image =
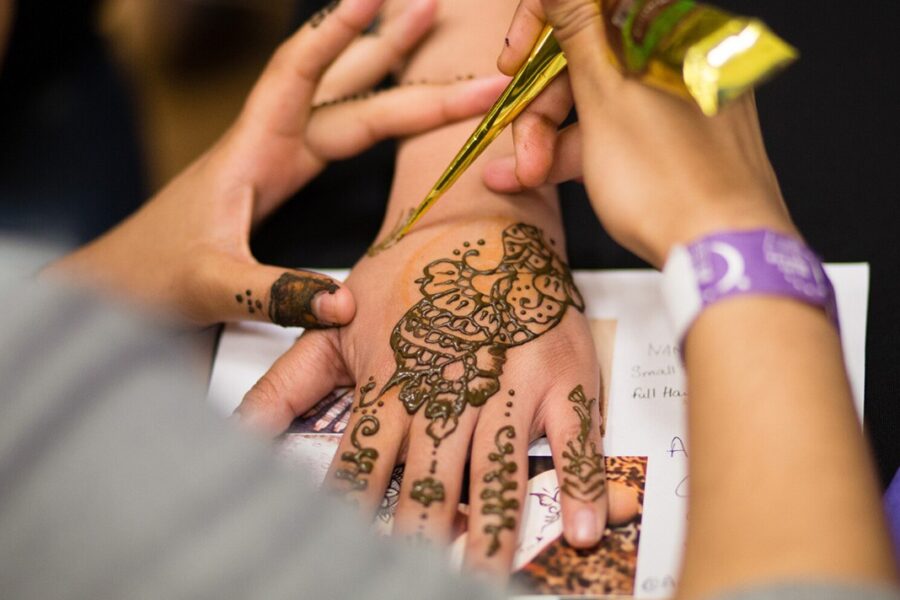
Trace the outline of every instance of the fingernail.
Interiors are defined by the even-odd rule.
[[[313,313],[321,326],[334,326],[339,320],[339,313],[338,300],[335,294],[336,290],[325,290],[316,294],[313,298],[310,305]]]
[[[594,513],[591,509],[582,509],[577,511],[573,519],[574,525],[574,537],[576,542],[582,545],[593,545],[597,540],[598,535],[597,526],[597,519]]]
[[[340,312],[334,293],[340,289],[336,283],[328,279],[301,273],[285,272],[273,285],[270,292],[270,303],[269,316],[274,323],[287,327],[296,326],[307,328],[333,327],[337,322]]]

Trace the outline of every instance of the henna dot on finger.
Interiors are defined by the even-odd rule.
[[[247,289],[242,293],[236,293],[234,297],[236,302],[241,305],[246,304],[248,314],[255,314],[262,306],[260,301],[252,299],[252,290]]]

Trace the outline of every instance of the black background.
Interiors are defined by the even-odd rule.
[[[812,247],[830,262],[868,262],[872,270],[867,344],[865,423],[876,453],[882,482],[886,484],[900,466],[900,351],[900,305],[900,262],[897,247],[900,242],[897,183],[900,172],[900,137],[898,133],[898,40],[900,36],[900,8],[895,0],[883,0],[860,3],[769,0],[732,0],[718,4],[738,13],[760,17],[801,51],[801,61],[759,91],[758,103],[767,146],[794,219]],[[255,249],[260,259],[286,264],[345,267],[354,263],[378,230],[390,182],[391,144],[385,144],[363,156],[334,167],[273,218],[256,234]],[[580,186],[572,184],[561,187],[570,261],[574,268],[625,268],[646,266],[608,239],[598,224]]]

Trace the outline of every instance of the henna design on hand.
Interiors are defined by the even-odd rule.
[[[563,451],[562,456],[568,463],[561,470],[568,475],[564,479],[560,488],[563,493],[572,498],[586,502],[594,502],[606,491],[606,474],[603,454],[597,451],[595,443],[589,440],[592,427],[591,409],[596,399],[587,400],[582,385],[578,385],[569,395],[568,400],[573,403],[573,409],[579,418],[580,426],[576,444],[570,440],[566,443],[568,449]]]
[[[413,487],[410,496],[414,500],[427,508],[434,502],[443,502],[445,498],[445,492],[443,483],[431,477],[426,477],[425,479],[417,480],[413,483]]]
[[[513,443],[501,440],[504,436],[507,440],[515,439],[516,435],[514,426],[508,425],[498,430],[495,436],[495,445],[498,451],[489,453],[488,458],[497,467],[485,475],[482,481],[486,484],[496,483],[496,486],[483,489],[480,495],[481,499],[485,501],[480,512],[485,515],[495,515],[500,519],[495,523],[485,525],[482,531],[491,536],[491,541],[487,550],[487,557],[493,556],[499,549],[501,545],[499,537],[503,530],[515,531],[516,525],[515,511],[519,509],[519,500],[506,497],[507,492],[515,492],[518,488],[518,483],[512,479],[518,470],[517,463],[506,458],[514,451]],[[508,513],[513,510],[512,516]]]
[[[351,431],[351,443],[356,451],[346,451],[341,454],[340,460],[350,465],[346,468],[342,468],[335,471],[335,478],[348,482],[352,491],[364,491],[368,485],[368,475],[371,474],[379,454],[375,448],[364,446],[359,436],[371,437],[377,434],[380,429],[380,422],[376,415],[378,408],[372,408],[375,403],[383,404],[376,398],[367,401],[366,397],[376,386],[374,379],[370,377],[368,383],[360,387],[360,395],[358,406],[353,409],[354,413],[361,410],[363,414]]]
[[[526,344],[558,325],[570,306],[583,311],[583,302],[566,263],[544,242],[542,230],[522,223],[508,226],[502,234],[504,256],[494,268],[479,270],[468,263],[480,253],[466,241],[461,258],[436,260],[424,267],[424,276],[418,280],[423,299],[409,309],[392,331],[390,342],[397,369],[378,395],[399,386],[399,398],[410,415],[421,409],[430,422],[426,430],[436,446],[455,430],[466,405],[481,406],[500,389],[499,381],[509,348]]]
[[[333,327],[334,324],[320,322],[312,310],[312,303],[315,297],[321,293],[333,294],[340,288],[334,282],[328,279],[290,272],[285,272],[271,286],[268,316],[273,323],[286,327],[302,327],[306,329],[317,329]]]

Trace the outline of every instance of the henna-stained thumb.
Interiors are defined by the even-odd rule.
[[[353,316],[353,303],[349,290],[340,286],[334,281],[323,276],[312,275],[301,272],[284,272],[273,284],[270,291],[268,316],[272,322],[287,327],[302,327],[308,329],[318,329],[334,327],[347,323]]]

